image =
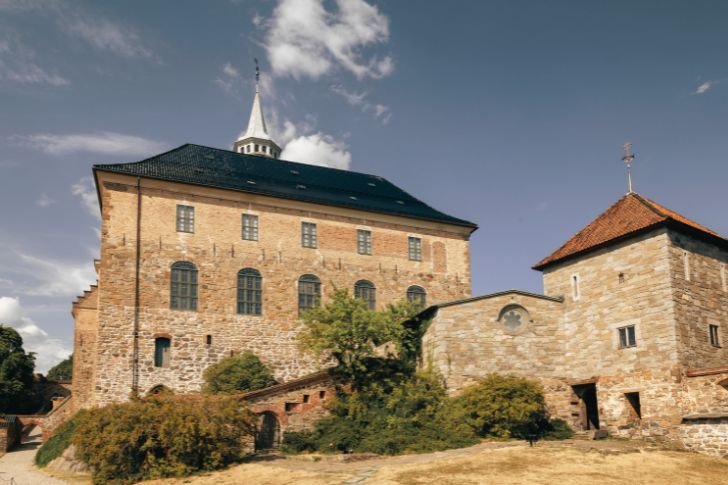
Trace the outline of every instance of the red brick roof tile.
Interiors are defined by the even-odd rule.
[[[539,270],[549,265],[574,255],[583,253],[624,237],[635,234],[659,224],[673,221],[697,231],[725,240],[722,236],[675,212],[670,210],[659,204],[635,193],[631,193],[624,196],[554,252],[536,264],[533,268]]]

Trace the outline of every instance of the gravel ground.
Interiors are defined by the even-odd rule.
[[[41,443],[41,435],[40,431],[37,427],[32,429],[29,435],[21,446],[16,448],[0,457],[0,484],[5,485],[10,483],[10,479],[14,479],[14,485],[67,485],[71,482],[49,476],[40,471],[34,464],[34,456]]]

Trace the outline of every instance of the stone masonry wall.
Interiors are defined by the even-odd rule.
[[[716,456],[728,457],[728,416],[721,418],[713,418],[693,419],[687,420],[678,428],[677,433],[679,439],[684,447],[689,450]]]
[[[283,382],[313,371],[319,365],[299,350],[296,337],[300,330],[297,306],[297,279],[304,274],[316,274],[321,280],[324,303],[335,287],[353,289],[354,282],[365,278],[377,287],[377,306],[382,309],[387,303],[404,298],[409,285],[420,285],[427,291],[427,304],[470,296],[468,230],[445,225],[232,192],[145,180],[142,192],[141,256],[139,334],[139,389],[144,393],[160,383],[177,392],[199,391],[203,369],[231,353],[250,348],[274,369],[277,378]],[[136,179],[100,173],[103,213],[98,293],[98,326],[95,355],[91,345],[78,370],[92,376],[76,384],[90,395],[80,400],[82,407],[127,399],[132,381],[135,264],[136,244]],[[198,311],[170,310],[169,303],[171,265],[177,261],[191,261],[198,270]],[[259,270],[263,279],[263,315],[256,317],[236,314],[237,271],[249,267]],[[195,232],[190,234],[175,231],[176,204],[195,206]],[[154,337],[171,337],[170,367],[154,368]],[[259,215],[259,242],[241,239],[241,213]],[[316,222],[318,231],[318,249],[301,248],[301,221]],[[357,254],[356,232],[360,227],[372,230],[372,256]],[[422,262],[408,260],[407,237],[411,234],[422,238]]]
[[[510,292],[491,297],[477,298],[467,303],[441,307],[430,323],[423,339],[423,365],[432,365],[443,375],[449,393],[456,394],[491,373],[499,373],[525,376],[558,377],[564,354],[564,346],[560,321],[562,304],[552,299],[540,298],[517,292]],[[517,330],[511,330],[499,318],[503,309],[510,305],[518,305],[529,313]]]
[[[671,231],[669,251],[675,312],[678,330],[680,362],[684,368],[689,369],[716,367],[728,365],[728,280],[728,252],[689,236]],[[711,345],[709,334],[709,325],[718,325],[718,346]]]
[[[74,317],[74,347],[72,391],[74,397],[73,402],[74,409],[84,403],[92,401],[95,383],[94,375],[96,371],[98,327],[98,298],[99,292],[97,286],[92,286],[91,290],[87,292],[75,302],[72,308],[72,313]]]
[[[577,379],[624,374],[644,370],[669,370],[677,365],[677,350],[668,249],[670,242],[665,230],[659,230],[545,270],[544,275],[544,292],[551,296],[564,296],[564,337],[566,344],[565,354],[562,360],[564,376]],[[634,324],[636,332],[636,347],[620,348],[618,328]],[[573,276],[578,276],[579,290],[575,298],[573,286]]]

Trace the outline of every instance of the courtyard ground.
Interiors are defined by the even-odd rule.
[[[589,484],[728,485],[728,460],[685,452],[667,450],[637,442],[615,440],[593,441],[568,441],[562,442],[543,442],[531,447],[523,443],[485,443],[468,448],[428,454],[393,457],[380,457],[344,462],[341,456],[258,457],[252,461],[223,471],[185,478],[150,481],[144,485],[190,484],[195,485],[228,485],[237,484],[274,485],[290,484],[303,485],[333,484],[356,485],[366,484],[377,485],[464,485],[475,484],[584,485]]]

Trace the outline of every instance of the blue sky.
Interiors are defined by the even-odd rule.
[[[472,240],[473,293],[480,294],[512,288],[541,292],[540,274],[529,268],[627,192],[620,147],[627,140],[633,141],[635,190],[723,234],[728,234],[728,60],[728,3],[717,1],[502,1],[418,2],[358,0],[180,1],[73,2],[60,0],[0,0],[0,319],[21,329],[43,372],[72,349],[71,301],[94,280],[92,261],[98,254],[98,209],[90,177],[93,163],[133,161],[188,142],[227,149],[246,125],[253,93],[254,56],[261,62],[264,110],[285,158],[382,175],[439,209],[480,224]]]

